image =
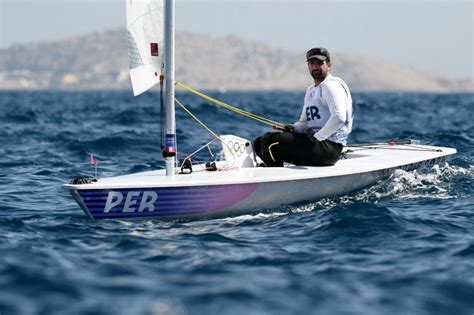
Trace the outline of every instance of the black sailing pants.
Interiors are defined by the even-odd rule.
[[[283,166],[283,161],[297,165],[316,166],[328,166],[333,165],[339,160],[343,146],[341,144],[326,140],[322,141],[314,140],[309,140],[305,134],[286,132],[269,132],[255,139],[253,143],[254,151],[264,162],[269,167],[279,167]]]

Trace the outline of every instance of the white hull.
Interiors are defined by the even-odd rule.
[[[456,153],[455,149],[438,147],[406,145],[387,145],[386,147],[354,148],[347,155],[347,159],[341,159],[335,166],[323,167],[290,166],[278,168],[246,168],[218,171],[206,171],[203,166],[194,166],[194,172],[190,174],[177,174],[173,176],[166,176],[164,170],[147,172],[101,179],[94,183],[77,185],[71,184],[64,185],[70,192],[88,216],[95,219],[107,218],[130,219],[159,218],[203,218],[233,216],[306,201],[314,201],[323,198],[340,196],[360,189],[388,176],[396,169],[412,170],[426,164],[434,164]]]

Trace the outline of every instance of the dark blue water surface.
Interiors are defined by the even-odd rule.
[[[99,161],[99,176],[110,176],[161,168],[164,164],[161,158],[158,93],[150,93],[134,98],[127,92],[0,92],[0,314],[390,314],[474,314],[474,95],[402,94],[354,94],[356,114],[351,142],[384,141],[392,139],[419,139],[425,144],[456,147],[459,153],[448,163],[415,172],[398,172],[390,178],[352,195],[300,205],[277,208],[273,211],[217,220],[159,222],[89,221],[61,185],[78,176],[93,176],[93,169],[88,161],[91,151]],[[299,116],[303,93],[262,92],[210,94],[229,103],[282,122],[294,122]],[[190,95],[177,93],[192,111],[218,133],[234,134],[251,139],[266,131],[268,127],[217,108]],[[177,107],[179,150],[189,153],[213,138]]]

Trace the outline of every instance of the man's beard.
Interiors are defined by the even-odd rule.
[[[322,81],[323,80],[325,79],[325,75],[321,72],[318,72],[313,70],[311,73],[311,75],[313,78],[313,79]]]

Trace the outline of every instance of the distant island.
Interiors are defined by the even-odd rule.
[[[0,90],[112,90],[131,89],[128,73],[127,38],[125,29],[93,33],[60,41],[16,45],[0,50]],[[304,52],[273,47],[267,44],[245,40],[235,37],[214,37],[206,35],[189,33],[177,33],[176,38],[176,79],[201,90],[304,90],[311,82],[306,67]],[[442,93],[463,92],[474,92],[474,78],[458,79],[449,79],[433,73],[426,72],[368,56],[333,52],[333,73],[344,78],[348,83],[353,91],[438,92]]]

